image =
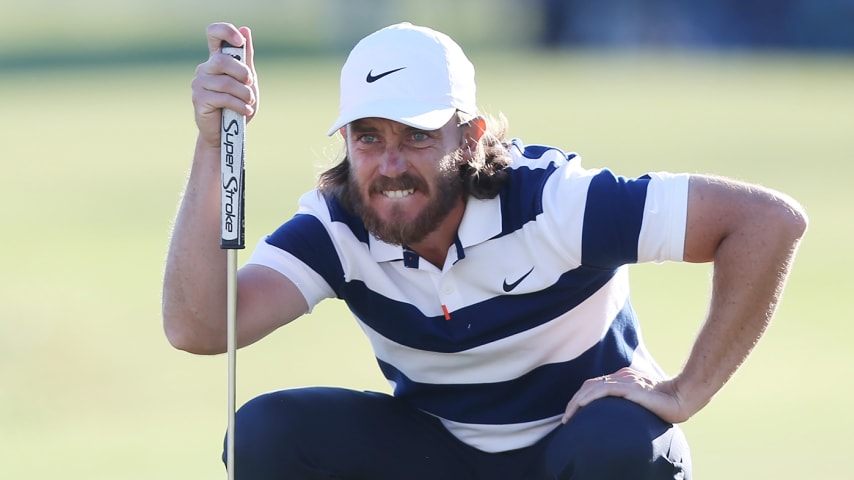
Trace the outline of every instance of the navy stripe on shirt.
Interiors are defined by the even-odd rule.
[[[639,344],[637,320],[628,301],[601,341],[574,359],[566,362],[544,365],[516,379],[503,382],[476,384],[430,384],[415,382],[391,365],[378,359],[378,363],[386,378],[396,383],[395,396],[413,403],[416,407],[451,421],[480,424],[501,424],[530,422],[557,415],[563,412],[569,400],[586,379],[616,371],[631,364],[634,352]]]
[[[353,235],[361,242],[367,244],[369,243],[369,234],[360,217],[352,213],[341,204],[338,196],[334,195],[324,195],[324,199],[329,211],[331,221],[335,222],[339,222],[347,225]]]
[[[502,231],[499,236],[510,234],[518,230],[528,222],[532,221],[543,212],[542,197],[543,188],[547,180],[557,168],[552,162],[547,168],[532,169],[527,167],[521,167],[512,170],[505,188],[501,190],[500,196],[502,223]]]
[[[339,291],[344,282],[344,273],[336,250],[332,241],[320,220],[314,216],[306,214],[297,214],[266,238],[266,242],[283,250],[289,252],[305,264],[311,266],[335,291]]]
[[[647,190],[650,179],[647,175],[634,180],[616,176],[605,168],[592,179],[588,189],[586,206],[584,214],[584,227],[582,235],[582,264],[609,269],[625,264],[638,262],[638,241],[641,228]]]
[[[346,298],[351,311],[368,326],[393,342],[420,350],[445,353],[460,352],[523,332],[548,322],[575,307],[596,292],[612,278],[616,271],[605,271],[581,267],[565,273],[551,286],[537,292],[510,296],[496,292],[496,297],[455,310],[454,321],[448,322],[442,315],[427,317],[409,303],[392,300],[372,291],[362,281],[352,281],[342,286],[343,290],[338,292],[339,297]]]
[[[543,212],[542,195],[543,189],[550,176],[558,169],[559,165],[550,161],[547,166],[532,168],[527,166],[511,167],[507,183],[500,193],[502,220],[502,231],[499,236],[511,233],[519,229],[528,222],[533,220]],[[537,145],[530,145],[521,147],[521,143],[517,140],[512,145],[520,150],[524,157],[532,159],[540,159],[546,152],[553,151],[560,152],[561,156],[569,161],[577,156],[573,154],[567,154],[553,147]]]

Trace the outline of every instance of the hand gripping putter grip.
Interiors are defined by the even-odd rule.
[[[237,250],[244,248],[244,157],[245,151],[244,146],[246,121],[245,116],[229,109],[223,109],[221,129],[221,249],[227,249],[227,313],[228,415],[226,450],[228,480],[234,480],[235,411],[236,411],[236,355],[237,291]],[[227,54],[242,62],[245,58],[245,47],[235,47],[223,41],[221,48],[222,53]]]
[[[230,109],[223,109],[222,114],[221,139],[222,208],[221,249],[244,249],[244,244],[244,145],[246,121],[245,117]],[[223,53],[228,54],[243,63],[245,55],[245,47],[235,47],[223,41],[221,49]]]

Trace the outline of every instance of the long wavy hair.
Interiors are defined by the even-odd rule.
[[[459,174],[462,180],[464,194],[480,199],[490,199],[495,197],[500,191],[507,179],[506,167],[510,164],[509,145],[507,138],[508,123],[506,117],[500,114],[497,118],[490,116],[485,116],[487,127],[469,161],[461,165]],[[320,174],[316,187],[325,195],[337,195],[347,186],[350,173],[350,162],[345,150],[337,164]],[[474,117],[458,112],[458,122],[460,127],[468,124]]]

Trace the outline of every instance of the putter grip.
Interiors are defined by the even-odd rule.
[[[245,248],[244,237],[245,216],[244,211],[245,163],[245,131],[246,121],[245,117],[230,109],[223,109],[222,113],[221,136],[221,209],[221,241],[220,248],[225,249],[241,249]],[[230,55],[239,61],[243,62],[245,57],[245,48],[233,46],[224,41],[221,48],[223,53]]]

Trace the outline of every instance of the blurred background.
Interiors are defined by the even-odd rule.
[[[708,50],[747,50],[851,53],[854,49],[854,3],[850,0],[697,0],[689,3],[672,0],[436,0],[429,3],[389,0],[258,0],[239,2],[192,0],[181,1],[33,0],[26,2],[3,2],[3,68],[15,68],[62,64],[136,62],[154,59],[197,58],[197,29],[214,18],[249,21],[265,41],[263,53],[272,54],[309,54],[346,52],[364,34],[401,19],[409,19],[441,29],[453,29],[454,37],[468,48],[522,46],[549,48],[601,47],[615,49],[654,48]]]
[[[361,36],[404,19],[446,32],[461,44],[477,67],[481,108],[508,116],[511,135],[581,153],[587,167],[607,167],[630,177],[654,170],[718,173],[786,191],[804,204],[812,221],[775,321],[750,359],[712,403],[683,426],[694,449],[695,478],[854,478],[847,459],[854,432],[854,378],[848,338],[854,334],[854,308],[843,299],[851,292],[852,196],[847,181],[854,172],[854,0],[763,0],[678,2],[673,0],[247,0],[235,3],[218,0],[34,0],[0,3],[0,120],[4,233],[0,261],[0,477],[19,479],[193,479],[226,477],[219,459],[226,420],[226,361],[224,356],[200,357],[173,350],[162,335],[159,293],[169,233],[192,157],[195,135],[189,85],[196,65],[207,59],[205,25],[220,20],[253,27],[263,103],[247,138],[247,247],[293,214],[297,199],[341,150],[338,139],[324,136],[337,111],[338,72],[349,49]],[[308,316],[238,353],[238,403],[269,390],[319,384],[388,391],[365,340],[343,305],[328,301]],[[677,373],[704,315],[710,271],[706,265],[638,265],[632,273],[633,298],[649,348],[668,372]]]

